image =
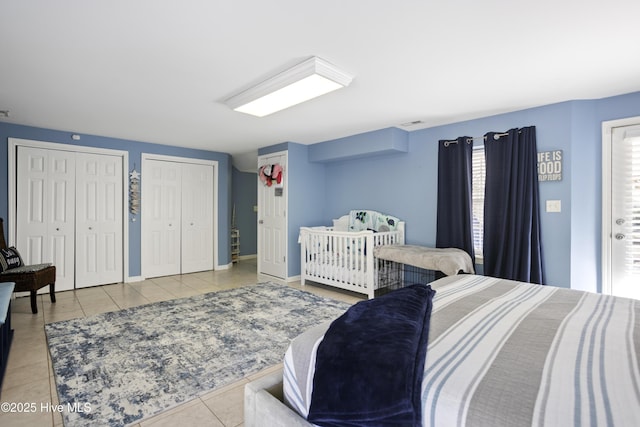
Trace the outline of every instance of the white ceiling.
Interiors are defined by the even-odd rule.
[[[257,148],[287,141],[309,144],[420,120],[421,125],[405,128],[412,130],[567,100],[600,98],[640,90],[640,1],[634,0],[484,0],[431,1],[425,0],[180,0],[120,0],[98,1],[76,0],[0,0],[0,110],[11,111],[2,122],[231,153],[234,157],[256,152]],[[260,119],[230,110],[221,101],[248,85],[314,55],[324,58],[356,76],[350,87]]]

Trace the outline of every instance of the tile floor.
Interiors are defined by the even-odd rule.
[[[191,296],[197,294],[232,288],[269,280],[256,274],[256,259],[242,260],[229,269],[150,279],[140,282],[108,285],[56,293],[57,303],[52,304],[47,293],[38,296],[38,314],[32,314],[28,297],[15,298],[12,303],[12,325],[15,332],[0,396],[0,402],[34,404],[36,411],[28,413],[8,413],[0,411],[0,425],[4,427],[33,426],[62,426],[62,416],[45,410],[48,404],[57,405],[58,399],[43,324],[113,311],[153,302]],[[180,425],[224,427],[243,426],[243,392],[244,384],[281,366],[272,367],[141,422],[135,427],[156,427]],[[363,299],[357,295],[321,286],[308,285],[304,290],[353,303]],[[300,282],[291,282],[290,286],[301,288]]]

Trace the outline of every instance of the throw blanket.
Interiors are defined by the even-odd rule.
[[[413,285],[374,299],[357,303],[331,324],[317,350],[313,390],[307,421],[324,426],[417,426],[421,425],[421,385],[427,348],[432,299],[435,292],[428,285]]]
[[[449,276],[458,274],[459,271],[470,274],[474,274],[474,265],[472,260],[468,253],[460,249],[454,248],[433,248],[411,245],[385,245],[374,248],[374,256],[399,263],[418,267],[429,270],[440,271]]]

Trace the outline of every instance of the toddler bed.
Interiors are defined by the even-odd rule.
[[[359,293],[367,295],[371,300],[374,296],[378,281],[379,267],[374,251],[375,247],[383,245],[403,245],[405,240],[405,223],[392,216],[373,211],[355,210],[333,221],[333,227],[301,227],[299,239],[301,250],[301,283],[304,287],[307,280]]]

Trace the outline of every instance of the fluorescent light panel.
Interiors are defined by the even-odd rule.
[[[323,59],[317,57],[313,57],[224,101],[229,107],[237,111],[256,116],[262,117],[349,85],[354,77],[338,69]]]

